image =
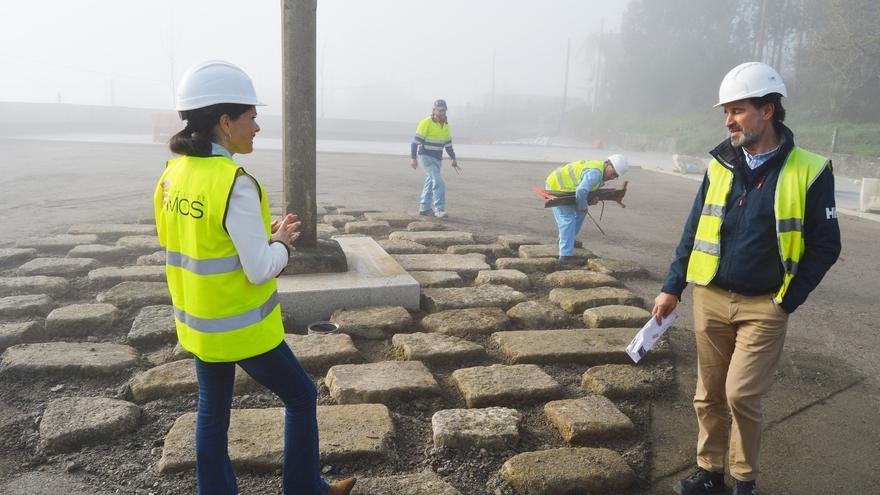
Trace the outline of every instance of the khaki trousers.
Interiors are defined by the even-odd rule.
[[[757,478],[760,445],[763,423],[762,398],[772,386],[785,339],[788,314],[774,303],[771,295],[757,296],[744,296],[711,286],[693,286],[694,323],[698,361],[697,385],[693,402],[699,425],[697,452],[697,465],[710,471],[723,472],[725,452],[729,453],[729,466],[731,477],[741,481],[751,481]],[[728,407],[732,421],[728,431]]]

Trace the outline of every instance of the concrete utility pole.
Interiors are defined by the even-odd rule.
[[[593,92],[591,106],[591,113],[595,113],[598,99],[599,97],[599,90],[601,82],[602,41],[604,30],[604,18],[602,18],[600,22],[600,29],[597,42],[595,56],[594,81]]]
[[[283,119],[283,212],[298,214],[302,223],[301,236],[296,245],[306,249],[317,247],[316,164],[316,18],[317,0],[282,0],[282,65]]]
[[[561,134],[565,115],[567,100],[567,96],[570,61],[570,44],[571,40],[570,37],[567,41],[566,57],[563,88],[559,119],[556,131],[557,136]]]

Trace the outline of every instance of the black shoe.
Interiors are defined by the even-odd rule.
[[[724,472],[712,472],[698,467],[696,472],[686,478],[681,480],[675,485],[674,490],[678,495],[701,495],[715,493],[723,493],[726,489],[724,482]]]
[[[428,216],[433,215],[433,211],[429,209],[430,210],[421,210],[419,211],[419,215],[424,216]]]
[[[734,489],[732,493],[734,495],[758,495],[757,485],[755,481],[741,481],[737,480]]]
[[[559,256],[558,260],[558,264],[564,267],[583,266],[584,262],[582,258],[571,256]]]

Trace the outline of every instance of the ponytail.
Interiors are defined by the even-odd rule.
[[[187,122],[183,130],[172,136],[169,142],[169,147],[172,152],[181,155],[200,157],[207,157],[213,153],[211,144],[214,139],[215,128],[219,122],[220,117],[225,114],[235,120],[253,106],[251,105],[224,103],[197,109],[180,112],[180,117]]]

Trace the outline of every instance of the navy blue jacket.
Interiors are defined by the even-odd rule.
[[[780,258],[775,222],[774,204],[776,184],[783,164],[794,145],[793,133],[785,126],[780,124],[781,140],[779,152],[762,165],[753,171],[747,167],[742,149],[731,145],[728,138],[709,153],[719,161],[732,166],[734,178],[727,200],[720,234],[720,258],[717,272],[711,283],[721,288],[745,295],[774,294],[782,284],[784,271]],[[834,177],[830,167],[825,168],[807,191],[803,232],[806,248],[795,275],[780,306],[790,313],[803,303],[837,259],[841,248],[840,235],[834,195]],[[707,173],[698,192],[661,291],[680,297],[687,284],[686,277],[688,263],[709,183]]]

